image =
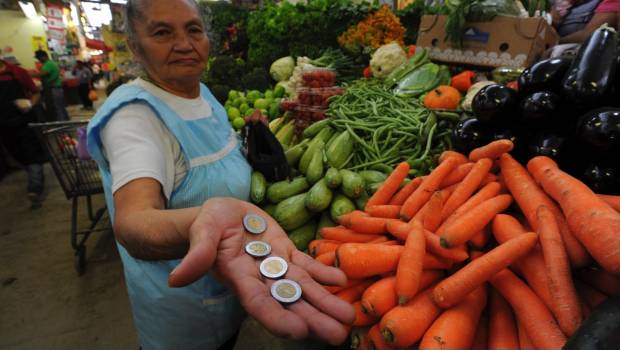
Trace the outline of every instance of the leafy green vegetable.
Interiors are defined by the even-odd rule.
[[[408,75],[399,82],[394,92],[398,95],[418,96],[436,87],[438,82],[439,82],[440,66],[433,63],[426,63]]]

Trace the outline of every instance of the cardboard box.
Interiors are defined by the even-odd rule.
[[[492,67],[506,66],[527,67],[538,60],[544,51],[557,44],[559,37],[554,28],[547,24],[545,20],[539,17],[529,18],[498,16],[488,22],[468,22],[465,27],[463,49],[453,49],[445,39],[445,30],[446,16],[426,15],[422,17],[417,40],[417,46],[431,49],[430,55],[433,60],[450,63]]]

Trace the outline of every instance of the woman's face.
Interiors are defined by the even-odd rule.
[[[197,81],[206,67],[209,50],[209,42],[204,29],[203,23],[195,6],[186,0],[159,0],[149,1],[144,11],[143,20],[135,21],[136,42],[131,43],[133,51],[137,54],[139,59],[150,77],[168,83],[181,83],[191,81]]]

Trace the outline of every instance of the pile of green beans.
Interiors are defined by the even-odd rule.
[[[452,130],[452,121],[444,118],[439,119],[433,112],[423,107],[418,99],[396,96],[378,80],[356,80],[347,86],[345,94],[331,98],[328,113],[332,127],[339,131],[348,130],[356,144],[355,154],[347,167],[353,170],[372,169],[380,170],[390,168],[402,161],[408,161],[412,170],[410,175],[426,174],[434,166],[439,154],[445,150],[451,148],[450,137]]]

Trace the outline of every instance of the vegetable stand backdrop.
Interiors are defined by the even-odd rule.
[[[581,348],[587,335],[604,343],[618,328],[618,319],[602,309],[617,308],[620,291],[620,188],[619,177],[620,123],[617,33],[606,26],[595,31],[574,54],[539,60],[530,67],[481,68],[449,65],[431,60],[430,50],[415,46],[421,15],[447,14],[445,41],[457,49],[463,45],[463,31],[468,21],[490,21],[496,16],[535,16],[550,10],[545,2],[518,3],[510,0],[450,1],[441,7],[417,1],[396,12],[375,2],[309,0],[307,4],[269,3],[252,11],[221,3],[203,4],[215,52],[203,79],[225,106],[232,126],[239,131],[245,126],[244,118],[259,109],[270,120],[269,126],[282,146],[292,175],[286,180],[270,183],[259,171],[252,174],[251,199],[276,219],[299,249],[305,251],[323,263],[340,267],[350,279],[346,287],[324,287],[355,306],[357,315],[348,345],[358,349],[423,348]],[[609,318],[610,328],[597,327],[595,321]]]

